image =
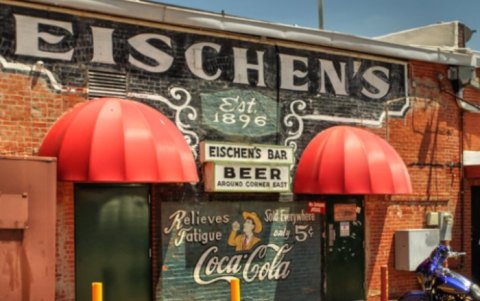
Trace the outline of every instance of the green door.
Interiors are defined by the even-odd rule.
[[[335,197],[331,196],[326,202],[327,206],[326,211],[326,228],[325,269],[326,289],[325,293],[327,301],[342,301],[365,300],[365,295],[364,283],[365,275],[364,232],[364,218],[363,197]]]
[[[472,208],[471,212],[472,216],[471,220],[472,220],[472,266],[472,277],[475,283],[480,283],[480,217],[480,186],[472,187],[472,191],[471,204]]]
[[[151,268],[149,255],[150,239],[149,223],[148,186],[142,185],[125,185],[119,186],[91,184],[87,185],[75,185],[75,262],[76,300],[81,301],[91,300],[91,282],[103,282],[104,301],[151,301]]]

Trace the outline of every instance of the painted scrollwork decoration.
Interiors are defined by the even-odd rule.
[[[186,141],[190,146],[196,159],[198,155],[199,136],[191,129],[193,127],[188,123],[197,119],[198,115],[196,110],[190,103],[192,99],[190,92],[183,88],[179,87],[174,87],[169,89],[169,93],[173,101],[163,96],[159,95],[136,93],[129,93],[130,97],[149,100],[163,103],[175,112],[175,119],[174,121],[177,127],[183,134]],[[187,122],[182,119],[186,117]]]
[[[191,147],[194,154],[197,158],[197,150],[199,142],[199,137],[195,132],[191,130],[191,125],[183,122],[181,118],[182,114],[185,113],[185,115],[189,121],[195,121],[198,116],[196,109],[190,105],[191,100],[192,98],[190,93],[186,89],[178,87],[170,88],[170,94],[175,100],[180,101],[180,104],[176,106],[172,104],[168,106],[176,110],[175,118],[175,122],[177,126],[182,132],[187,142]]]
[[[403,116],[410,106],[409,100],[406,96],[384,101],[383,105],[380,108],[379,114],[374,118],[350,116],[335,116],[326,114],[322,114],[315,110],[311,113],[306,109],[312,105],[312,99],[307,101],[299,99],[292,101],[289,106],[289,112],[283,119],[284,124],[287,129],[286,133],[288,137],[284,140],[284,145],[293,147],[296,151],[298,146],[296,141],[302,137],[305,126],[305,121],[312,121],[316,122],[323,121],[328,121],[337,124],[353,124],[372,127],[381,127],[385,121],[389,116],[396,117]],[[399,104],[398,108],[392,109],[388,106],[397,103]]]
[[[303,117],[299,113],[307,108],[306,102],[302,100],[294,100],[290,105],[290,114],[287,114],[284,118],[284,125],[290,130],[287,130],[288,138],[285,139],[284,145],[292,147],[295,152],[297,148],[297,144],[296,140],[301,137],[304,127],[303,121]]]

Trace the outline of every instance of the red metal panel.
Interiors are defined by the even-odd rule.
[[[54,158],[22,157],[0,157],[0,191],[6,195],[20,195],[24,193],[28,193],[28,229],[0,229],[0,264],[2,272],[0,272],[0,300],[17,301],[55,300],[55,270],[56,214],[56,162]]]
[[[0,194],[0,229],[22,229],[27,227],[28,223],[28,200],[27,193],[20,194]]]
[[[19,301],[23,301],[22,297],[22,293],[28,286],[22,280],[22,267],[24,267],[22,255],[22,231],[18,230],[10,230],[0,229],[0,261],[2,264],[2,273],[0,273],[0,300]]]

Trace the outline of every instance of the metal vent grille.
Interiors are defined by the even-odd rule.
[[[88,70],[88,98],[90,99],[100,97],[114,97],[125,98],[126,96],[127,86],[126,75],[121,73],[103,71],[95,70]]]

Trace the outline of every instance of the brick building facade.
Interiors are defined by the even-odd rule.
[[[451,262],[451,268],[469,276],[480,277],[473,264],[479,250],[472,248],[472,239],[480,225],[475,223],[473,204],[480,196],[476,190],[480,184],[475,174],[475,164],[470,163],[472,175],[464,167],[465,151],[480,151],[480,136],[476,103],[480,102],[480,89],[455,77],[465,68],[476,70],[477,53],[433,51],[344,35],[253,21],[146,3],[121,2],[112,9],[73,1],[69,8],[46,1],[23,2],[1,0],[0,8],[0,156],[35,158],[48,131],[64,113],[96,97],[111,96],[138,101],[156,109],[174,122],[186,139],[195,158],[200,178],[198,184],[138,183],[147,187],[148,249],[146,259],[151,267],[147,272],[145,300],[221,300],[229,297],[228,277],[240,277],[245,298],[264,297],[269,300],[334,300],[333,294],[345,289],[334,282],[351,274],[354,284],[351,293],[367,300],[380,300],[382,267],[387,267],[390,299],[418,286],[413,272],[396,269],[395,263],[395,232],[401,229],[427,228],[426,215],[430,212],[452,212],[454,223],[451,244],[454,249],[468,252],[464,258]],[[336,125],[348,125],[366,129],[388,142],[399,154],[407,167],[413,188],[412,195],[301,195],[285,191],[252,190],[206,191],[206,163],[199,160],[204,141],[289,148],[293,151],[289,187],[295,180],[295,169],[305,147],[319,132]],[[90,293],[83,288],[94,279],[81,279],[80,270],[90,274],[88,263],[80,264],[80,256],[91,256],[78,239],[94,235],[87,232],[92,221],[81,213],[97,214],[92,207],[82,207],[100,189],[125,189],[125,183],[90,183],[59,180],[57,184],[56,213],[55,300],[77,300]],[[257,251],[237,253],[227,241],[234,222],[252,212],[258,214],[262,224]],[[9,300],[25,295],[25,285],[10,285],[22,279],[22,273],[13,267],[10,276],[1,279],[0,287],[10,287]],[[343,231],[328,227],[336,221],[336,206],[354,204],[354,220],[341,220]],[[121,222],[131,222],[137,209],[118,204],[116,218]],[[102,279],[131,283],[145,276],[145,271],[127,270],[128,280],[119,280],[105,272]],[[325,204],[325,214],[306,213],[311,202]],[[0,228],[0,249],[13,243],[3,238],[9,230]],[[335,234],[349,251],[336,251]],[[165,21],[156,21],[152,15],[165,13]],[[116,225],[110,215],[104,218],[107,226]],[[29,261],[14,252],[14,262]],[[101,250],[112,257],[123,252],[108,250]],[[352,257],[340,263],[329,258]],[[133,14],[119,13],[117,8],[129,9]],[[351,267],[338,276],[334,270]],[[121,228],[125,236],[137,234]],[[247,167],[264,166],[248,161]],[[175,21],[168,19],[168,14],[178,17]],[[95,265],[105,259],[91,259]],[[101,84],[111,78],[113,83]]]

